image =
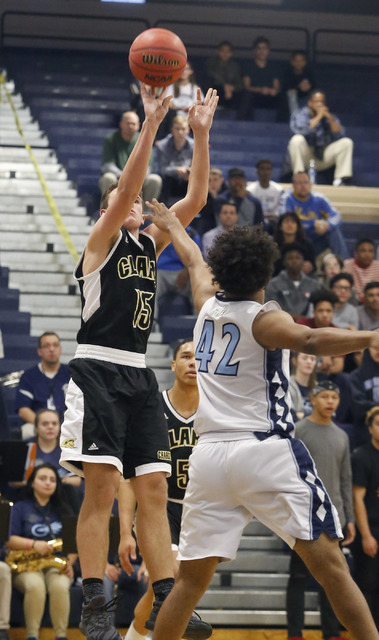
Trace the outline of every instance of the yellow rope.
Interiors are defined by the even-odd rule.
[[[39,180],[48,205],[55,222],[58,230],[64,241],[69,252],[77,263],[79,257],[78,253],[72,241],[58,208],[48,187],[45,179],[39,167],[32,150],[25,137],[22,129],[12,97],[6,86],[5,76],[0,73],[0,102],[2,102],[2,93],[1,89],[4,88],[5,93],[12,110],[17,128],[20,135],[29,154],[32,164],[33,164]]]

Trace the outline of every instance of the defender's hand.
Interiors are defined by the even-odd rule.
[[[144,214],[145,218],[150,220],[162,231],[168,232],[170,225],[176,217],[175,212],[169,210],[164,203],[159,203],[154,197],[151,203],[146,200],[146,204],[152,211],[152,213]]]

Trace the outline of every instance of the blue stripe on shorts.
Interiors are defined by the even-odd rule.
[[[340,538],[342,534],[339,523],[337,513],[321,480],[317,475],[313,460],[307,448],[301,440],[295,438],[289,440],[294,456],[298,466],[300,478],[304,481],[311,490],[312,498],[310,517],[311,539],[317,539],[324,530],[330,538]]]

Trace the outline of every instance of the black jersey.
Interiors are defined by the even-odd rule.
[[[188,470],[189,464],[188,460],[193,448],[197,441],[197,436],[194,430],[193,424],[195,415],[185,418],[180,415],[171,404],[166,390],[162,394],[164,414],[167,422],[169,437],[169,444],[171,452],[172,466],[171,476],[167,478],[168,486],[168,497],[175,500],[183,500],[188,481]]]
[[[79,283],[82,303],[81,327],[76,338],[79,344],[86,344],[145,354],[149,335],[152,327],[156,284],[156,262],[155,243],[149,234],[140,233],[139,240],[122,228],[119,238],[100,267],[84,277],[82,270],[83,255],[75,271],[75,276]]]

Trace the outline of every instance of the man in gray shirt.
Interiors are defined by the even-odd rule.
[[[313,407],[313,412],[306,418],[296,423],[296,437],[302,440],[309,450],[314,461],[319,476],[324,484],[319,490],[326,490],[337,510],[341,525],[345,532],[345,538],[341,546],[349,545],[355,539],[355,530],[352,491],[352,476],[348,435],[331,420],[339,404],[340,398],[338,385],[329,380],[318,381],[311,394],[311,400]],[[298,555],[292,550],[290,566],[290,576],[287,587],[287,623],[289,639],[301,638],[304,621],[304,596],[309,576],[308,570]],[[340,638],[340,624],[331,607],[324,591],[320,588],[321,627],[324,640]]]
[[[279,303],[282,309],[291,314],[295,320],[307,314],[310,295],[319,288],[318,281],[305,275],[302,270],[304,262],[304,248],[299,244],[295,242],[286,244],[282,247],[282,253],[283,263],[285,268],[275,277],[270,281],[266,288],[265,297],[265,301],[274,300]]]
[[[379,328],[379,281],[371,281],[364,286],[364,304],[358,308],[358,314],[359,322],[358,329],[363,330],[375,330]]]

